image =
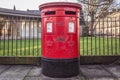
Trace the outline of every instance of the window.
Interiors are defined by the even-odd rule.
[[[47,29],[47,33],[52,33],[52,24],[53,23],[49,22],[47,24],[46,31]]]
[[[73,22],[69,22],[68,29],[69,34],[70,33],[74,33],[75,31],[75,26]]]

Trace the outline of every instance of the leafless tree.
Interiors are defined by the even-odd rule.
[[[90,16],[90,20],[91,19],[89,24],[90,24],[89,28],[90,32],[90,35],[94,36],[92,35],[94,35],[94,31],[97,24],[96,22],[102,15],[103,17],[103,13],[104,15],[107,11],[108,13],[108,10],[110,7],[115,1],[116,0],[77,0],[80,2],[84,4],[84,6],[85,4],[87,8],[86,9],[88,13],[88,16]],[[86,26],[88,25],[87,23]]]

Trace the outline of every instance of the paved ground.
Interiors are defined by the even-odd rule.
[[[68,78],[64,78],[66,79],[62,78],[61,79],[55,78],[50,78],[42,75],[41,72],[41,68],[40,66],[24,65],[0,65],[0,80],[120,80],[120,66],[118,65],[81,65],[80,68],[80,75],[76,77]]]

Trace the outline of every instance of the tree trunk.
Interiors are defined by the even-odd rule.
[[[94,17],[93,14],[91,18],[90,29],[90,35],[93,36],[94,36]]]

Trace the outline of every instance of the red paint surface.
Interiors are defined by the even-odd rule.
[[[80,50],[79,45],[79,14],[81,6],[77,4],[73,3],[64,3],[58,2],[60,3],[52,3],[44,4],[40,6],[42,21],[42,57],[52,59],[66,59],[75,58],[79,57],[79,48]],[[74,33],[69,33],[68,30],[68,26],[69,22],[73,22],[75,26],[75,28]],[[49,22],[53,23],[52,24],[52,28],[53,26],[52,32],[48,33],[47,34],[46,27],[48,25],[45,25]],[[72,11],[77,13],[73,15],[65,14],[65,11]],[[46,14],[44,13],[50,11],[54,11],[57,13],[50,15],[44,15]]]

